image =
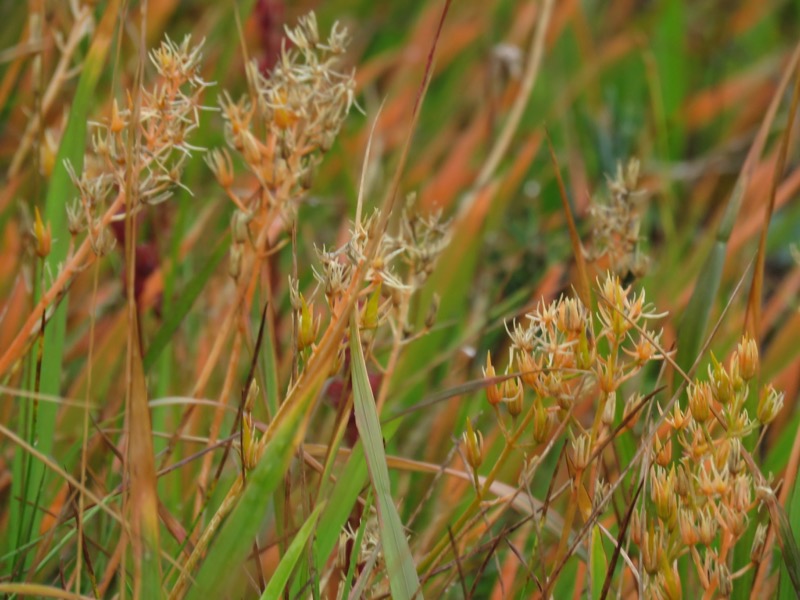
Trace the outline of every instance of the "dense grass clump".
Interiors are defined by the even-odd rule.
[[[76,2],[13,4],[2,29],[0,191],[0,595],[63,598],[607,598],[793,598],[800,593],[800,496],[796,496],[800,451],[798,311],[800,214],[796,115],[800,101],[799,18],[791,2],[690,3],[458,2],[299,2],[248,0],[229,8],[198,2]]]

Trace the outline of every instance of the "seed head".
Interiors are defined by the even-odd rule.
[[[747,382],[757,374],[759,367],[759,360],[758,347],[755,340],[749,336],[745,336],[739,344],[736,353],[736,359],[738,363],[740,376]]]
[[[582,434],[572,441],[573,457],[573,461],[577,470],[580,471],[584,470],[588,465],[590,460],[592,451],[590,438],[588,434]]]
[[[480,431],[476,432],[473,428],[470,419],[466,420],[466,430],[463,434],[463,442],[466,449],[466,455],[468,464],[475,470],[479,468],[483,460],[483,437]]]
[[[756,564],[761,562],[766,540],[767,529],[767,525],[761,522],[756,529],[751,547],[750,556],[751,561]]]
[[[52,242],[52,236],[50,222],[45,226],[42,220],[38,207],[34,207],[35,217],[33,228],[33,233],[35,241],[35,250],[37,255],[41,258],[46,258],[50,253]]]
[[[709,366],[709,380],[713,395],[720,404],[725,405],[729,404],[735,397],[734,383],[730,375],[721,364],[716,359],[712,353],[712,365]]]
[[[679,531],[683,544],[687,546],[692,546],[697,544],[699,540],[699,536],[698,534],[694,516],[694,511],[682,508],[679,510],[678,521]]]
[[[503,399],[501,384],[490,383],[486,388],[487,399],[492,406],[497,406]],[[483,374],[484,378],[490,380],[496,378],[496,372],[493,365],[492,365],[490,352],[487,352],[486,366],[483,370]]]
[[[508,378],[504,383],[504,396],[503,400],[511,416],[515,418],[521,414],[523,406],[523,390],[520,379],[516,377]]]
[[[649,530],[645,532],[642,542],[640,546],[642,554],[642,562],[647,573],[654,576],[658,573],[664,550],[664,542],[660,530],[655,530],[651,522]]]
[[[610,427],[614,422],[616,411],[616,405],[617,393],[614,391],[607,395],[605,399],[605,403],[603,407],[602,420],[603,424]]]
[[[705,382],[695,382],[690,385],[688,390],[689,402],[689,408],[693,418],[700,423],[707,421],[711,416],[711,412],[710,408],[713,397],[711,386]]]
[[[784,393],[775,390],[771,383],[763,388],[761,392],[757,409],[757,419],[764,425],[768,424],[774,420],[780,412],[783,407],[784,399]]]
[[[549,413],[544,406],[541,399],[538,395],[534,401],[533,434],[534,440],[541,445],[550,435],[552,421]]]
[[[298,316],[298,325],[297,329],[298,335],[298,350],[302,350],[313,345],[316,340],[320,326],[320,316],[314,317],[313,304],[308,305],[303,295],[300,293],[301,309]]]
[[[714,517],[707,508],[698,512],[698,526],[697,531],[700,543],[706,546],[710,546],[713,542],[716,536],[718,525],[715,517]]]

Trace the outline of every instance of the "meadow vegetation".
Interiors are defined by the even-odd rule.
[[[9,2],[0,35],[0,454],[0,595],[7,597],[102,598],[793,598],[800,595],[800,376],[800,157],[796,116],[800,99],[800,10],[792,1],[526,2],[410,2],[242,0],[238,2]]]

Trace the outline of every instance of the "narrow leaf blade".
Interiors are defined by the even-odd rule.
[[[392,499],[383,438],[372,392],[369,381],[358,329],[354,317],[351,322],[351,335],[350,340],[354,406],[357,427],[364,448],[367,465],[377,502],[379,523],[389,579],[393,597],[400,600],[413,598],[421,588],[414,563],[398,513]]]

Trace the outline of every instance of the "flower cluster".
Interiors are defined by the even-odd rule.
[[[188,35],[180,44],[168,39],[149,54],[158,76],[151,88],[143,87],[135,98],[130,96],[125,107],[121,109],[115,99],[112,105],[111,114],[107,122],[92,122],[92,152],[87,155],[84,169],[79,176],[69,163],[67,168],[80,196],[80,200],[67,208],[69,230],[74,235],[88,226],[95,251],[102,253],[108,250],[114,239],[99,223],[103,208],[112,194],[126,193],[126,210],[133,211],[144,205],[155,205],[169,198],[177,187],[182,187],[181,177],[186,159],[198,148],[188,142],[189,135],[198,127],[202,93],[209,84],[200,77],[201,45],[193,46]]]
[[[687,554],[695,566],[699,582],[708,593],[716,592],[724,598],[731,593],[735,579],[743,573],[733,574],[728,570],[729,556],[748,528],[751,514],[757,507],[753,477],[748,473],[742,456],[745,439],[759,427],[772,421],[783,406],[783,395],[766,385],[759,396],[755,421],[751,418],[746,407],[750,394],[750,384],[758,372],[759,360],[755,340],[746,337],[739,344],[727,369],[714,358],[708,372],[708,381],[695,381],[689,386],[687,408],[682,410],[676,403],[655,439],[648,480],[651,504],[633,515],[631,538],[641,548],[646,590],[654,596],[671,598],[678,597],[677,562]],[[764,531],[761,527],[756,535],[751,554],[752,563],[758,563],[764,543]],[[679,459],[672,458],[672,439],[679,445]]]
[[[591,260],[608,259],[608,265],[614,272],[623,277],[630,274],[636,277],[643,277],[648,265],[648,258],[642,251],[640,244],[640,229],[643,192],[638,189],[640,169],[639,160],[631,159],[624,169],[619,164],[614,179],[608,179],[607,185],[610,196],[608,203],[594,202],[590,209],[592,225],[592,248],[588,255]]]
[[[246,66],[250,93],[234,102],[226,92],[221,100],[227,144],[239,154],[260,185],[260,193],[242,197],[232,189],[233,180],[232,161],[226,150],[216,150],[208,154],[207,161],[220,183],[240,210],[247,214],[257,208],[278,207],[281,212],[291,214],[296,209],[297,201],[310,186],[316,154],[330,149],[354,100],[354,80],[352,72],[341,72],[339,64],[347,45],[347,32],[336,23],[326,41],[320,38],[315,15],[311,13],[300,19],[296,28],[285,30],[292,49],[283,44],[280,60],[267,75],[262,74],[256,60]]]
[[[662,360],[664,356],[659,350],[660,332],[647,330],[647,322],[662,317],[645,300],[644,292],[637,294],[628,287],[623,287],[618,277],[609,273],[604,281],[598,281],[599,303],[594,319],[579,299],[562,297],[549,304],[542,302],[528,317],[527,327],[515,322],[508,330],[511,342],[509,368],[515,367],[519,375],[487,386],[487,397],[492,405],[505,404],[513,417],[521,412],[523,383],[533,392],[534,437],[537,444],[546,440],[556,421],[567,417],[572,406],[584,398],[596,398],[598,415],[604,425],[610,426],[616,419],[617,396],[621,386],[636,375],[650,361]],[[640,396],[633,394],[626,401],[623,415],[628,415],[639,404]],[[497,376],[489,355],[483,375],[489,379]]]
[[[410,328],[406,316],[410,297],[421,288],[432,270],[436,260],[449,242],[448,223],[442,222],[439,214],[422,215],[414,212],[410,202],[402,214],[398,234],[383,233],[377,241],[376,255],[367,266],[364,289],[360,293],[368,295],[361,312],[360,326],[369,331],[388,321],[395,332],[408,332]],[[330,310],[335,311],[337,306],[344,298],[350,284],[355,267],[365,263],[367,248],[376,235],[379,213],[375,212],[360,224],[353,224],[349,241],[336,250],[316,249],[320,267],[313,270]],[[430,314],[425,321],[426,327],[430,327],[436,314]],[[302,308],[299,301],[297,307]]]

